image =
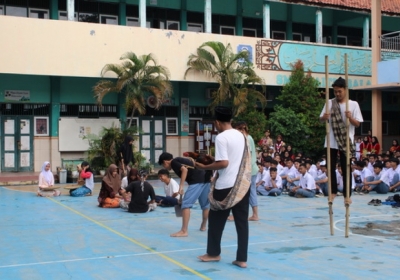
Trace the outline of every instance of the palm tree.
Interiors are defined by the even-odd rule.
[[[172,96],[172,85],[169,79],[169,70],[165,67],[157,64],[155,57],[151,54],[138,56],[132,52],[127,52],[119,59],[124,60],[119,64],[106,64],[101,71],[102,77],[108,72],[114,72],[117,76],[117,81],[105,80],[100,80],[93,88],[94,94],[97,101],[100,105],[105,95],[111,92],[126,94],[125,103],[126,110],[131,112],[131,118],[128,125],[128,129],[131,126],[133,117],[136,109],[140,115],[146,114],[146,104],[144,94],[149,93],[154,96],[154,109],[160,108],[166,98]]]
[[[265,108],[267,100],[264,95],[265,88],[263,79],[256,74],[252,64],[249,60],[249,53],[246,51],[242,51],[237,54],[233,53],[230,43],[226,46],[220,42],[210,41],[201,45],[197,50],[196,54],[191,54],[187,63],[188,68],[185,73],[185,79],[189,72],[193,71],[200,72],[216,80],[219,84],[218,90],[212,94],[212,101],[209,108],[212,109],[216,106],[226,103],[232,106],[235,117],[246,110],[248,106],[255,106],[257,101],[260,102],[262,107]],[[261,85],[262,91],[257,90],[256,85]]]

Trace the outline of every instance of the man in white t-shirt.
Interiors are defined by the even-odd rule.
[[[160,180],[160,181],[164,183],[164,188],[165,196],[157,196],[156,194],[156,198],[155,200],[157,204],[157,205],[165,207],[174,206],[178,204],[180,198],[179,189],[179,185],[175,180],[171,178],[169,171],[166,169],[162,169],[158,171],[158,176]]]
[[[298,169],[301,175],[300,177],[299,186],[294,187],[289,194],[289,195],[294,196],[297,198],[310,198],[315,197],[316,187],[314,178],[307,172],[307,168],[305,163],[301,163]]]
[[[400,170],[399,159],[395,158],[391,158],[389,161],[391,166],[391,168],[387,171],[389,175],[389,183],[390,181],[389,187],[390,185],[389,191],[394,192],[396,192],[400,190]]]
[[[330,140],[330,152],[330,162],[328,163],[330,167],[330,173],[327,177],[331,180],[332,192],[332,202],[337,195],[337,184],[336,180],[335,167],[338,160],[337,155],[339,151],[340,160],[340,164],[343,168],[343,181],[347,182],[347,170],[346,166],[349,159],[346,158],[346,135],[340,134],[339,130],[334,130],[333,125],[342,126],[346,127],[346,120],[349,119],[349,136],[352,144],[354,141],[355,128],[360,126],[363,119],[359,105],[356,101],[348,100],[348,110],[346,110],[346,81],[340,77],[332,84],[335,97],[334,99],[329,100],[328,107],[328,114],[326,111],[325,104],[320,115],[320,121],[329,121],[330,133],[329,132]],[[344,194],[345,204],[351,204],[351,186],[349,186],[349,201],[346,200],[347,188],[344,186]],[[325,136],[325,148],[327,142]],[[340,118],[336,118],[337,115]]]
[[[368,193],[371,191],[376,191],[376,193],[381,194],[387,194],[389,190],[389,185],[390,183],[389,179],[388,172],[383,171],[383,165],[380,163],[375,163],[373,167],[374,167],[374,172],[373,176],[370,176],[365,179],[364,192],[364,193]]]
[[[235,184],[243,157],[246,142],[246,138],[242,133],[237,130],[232,128],[231,123],[232,113],[230,109],[226,107],[218,106],[215,109],[215,126],[219,133],[215,139],[215,162],[206,166],[196,162],[196,168],[201,169],[214,170],[218,170],[218,174],[216,179],[215,188],[212,193],[214,200],[219,201],[223,201],[228,195],[232,188]],[[231,263],[242,268],[247,268],[247,258],[249,231],[248,224],[249,202],[249,190],[246,195],[236,204],[231,208],[223,210],[216,210],[210,209],[209,216],[207,248],[207,254],[198,257],[202,262],[218,261],[222,258],[220,257],[221,249],[221,240],[226,221],[232,209],[234,219],[238,238],[238,244],[236,256],[236,260]]]

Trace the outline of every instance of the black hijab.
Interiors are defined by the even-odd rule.
[[[124,162],[125,165],[129,165],[128,164],[133,161],[133,155],[132,144],[129,143],[132,141],[133,141],[133,137],[132,137],[128,135],[128,136],[125,137],[124,142],[121,147],[120,152],[120,157],[122,153],[122,155]]]

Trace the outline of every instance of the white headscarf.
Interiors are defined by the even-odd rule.
[[[42,165],[41,173],[43,176],[46,182],[50,185],[53,181],[54,179],[53,174],[50,169],[47,171],[45,170],[47,165],[51,163],[47,161]]]

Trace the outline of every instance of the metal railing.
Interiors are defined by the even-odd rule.
[[[400,58],[400,31],[389,33],[381,35],[381,60],[384,61],[398,59]]]

